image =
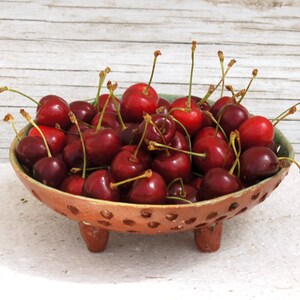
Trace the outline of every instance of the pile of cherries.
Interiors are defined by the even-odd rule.
[[[149,83],[137,83],[127,88],[120,100],[114,95],[117,85],[107,81],[108,93],[101,94],[101,88],[110,69],[101,70],[97,95],[93,101],[75,101],[68,103],[60,97],[53,95],[44,96],[39,102],[18,91],[5,87],[1,88],[0,92],[9,91],[21,94],[37,103],[35,122],[26,111],[21,110],[21,114],[32,124],[26,136],[19,138],[16,148],[16,156],[28,174],[43,184],[72,194],[105,200],[147,204],[185,204],[210,199],[240,190],[275,174],[283,165],[283,161],[287,162],[288,158],[281,158],[277,156],[279,145],[274,144],[274,125],[285,116],[295,111],[298,103],[279,116],[272,122],[263,116],[251,115],[241,103],[258,71],[253,69],[252,77],[246,89],[235,93],[231,85],[225,87],[231,92],[231,96],[223,96],[225,77],[235,61],[231,59],[225,71],[223,52],[218,53],[222,69],[222,77],[216,86],[211,85],[206,95],[202,99],[191,94],[196,42],[192,42],[192,63],[188,96],[176,99],[171,103],[159,96],[151,84],[157,58],[161,53],[155,50],[152,73]],[[211,105],[207,100],[220,85],[222,88],[221,97]],[[13,117],[8,114],[5,119],[13,122]]]

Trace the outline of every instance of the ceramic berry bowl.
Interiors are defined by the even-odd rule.
[[[200,251],[211,252],[219,249],[222,235],[222,225],[224,221],[249,210],[262,202],[277,188],[289,171],[289,165],[280,168],[276,174],[254,185],[231,194],[195,203],[154,205],[107,201],[69,194],[42,184],[28,175],[18,161],[15,151],[18,140],[14,139],[10,148],[10,159],[12,166],[20,180],[29,191],[39,200],[56,212],[72,220],[78,222],[81,234],[89,250],[93,252],[99,252],[105,250],[108,240],[110,231],[144,234],[172,233],[193,230],[195,243]],[[293,158],[294,154],[292,147],[284,135],[276,128],[275,133],[275,143],[281,145],[278,156]],[[20,131],[20,137],[26,135],[29,126]]]

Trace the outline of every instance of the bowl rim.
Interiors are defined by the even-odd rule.
[[[19,162],[15,154],[15,150],[18,140],[16,136],[11,143],[9,150],[9,159],[12,166],[16,173],[20,173],[23,178],[31,183],[31,184],[39,186],[42,189],[48,189],[62,196],[66,196],[89,202],[90,204],[97,205],[122,206],[128,208],[128,209],[137,207],[143,209],[155,209],[159,208],[160,209],[164,208],[168,209],[172,208],[189,207],[199,207],[209,205],[213,205],[223,201],[230,196],[234,198],[238,197],[256,187],[258,188],[266,183],[276,176],[280,176],[284,171],[285,173],[286,168],[281,168],[276,174],[257,183],[248,187],[233,193],[228,194],[210,199],[194,203],[176,204],[139,204],[120,201],[111,201],[107,200],[99,199],[76,195],[64,192],[60,190],[43,184],[27,174],[24,169]],[[294,158],[295,155],[293,147],[285,136],[279,129],[275,127],[275,139],[281,141],[285,148],[285,150],[290,158]],[[33,125],[28,124],[19,131],[18,134],[21,137],[25,135],[32,126]],[[167,99],[167,100],[171,101],[177,97],[180,97],[175,95],[162,94],[159,96]],[[289,165],[287,168],[291,167]]]

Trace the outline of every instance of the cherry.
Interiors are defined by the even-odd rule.
[[[60,130],[53,127],[45,126],[40,124],[39,129],[39,130],[35,127],[31,128],[28,133],[28,136],[33,136],[42,137],[40,132],[41,130],[45,137],[50,149],[52,154],[54,155],[58,153],[62,152],[63,149],[66,143],[66,135]]]
[[[76,115],[77,119],[81,121],[86,123],[90,123],[96,114],[96,110],[94,106],[93,105],[86,101],[74,101],[69,104],[69,106],[71,111]]]
[[[218,119],[221,111],[225,105],[230,104],[235,104],[236,102],[235,97],[223,96],[214,103],[211,107],[210,111],[216,120],[217,119]]]
[[[44,157],[47,157],[47,150],[44,143],[43,139],[41,137],[33,136],[24,136],[19,142],[16,147],[16,155],[20,162],[30,169],[31,169],[38,160]]]
[[[185,184],[181,181],[180,183],[176,182],[171,184],[169,184],[168,189],[167,204],[182,204],[193,203],[197,202],[197,196],[198,190],[192,186],[188,184]]]
[[[115,181],[111,173],[106,169],[102,169],[94,172],[87,177],[83,186],[83,196],[99,199],[113,201],[120,201],[120,194],[118,189],[116,188],[111,188],[110,184],[114,182]]]
[[[239,178],[235,175],[222,168],[218,167],[217,168],[213,168],[208,171],[204,176],[198,193],[198,200],[206,200],[210,199],[231,193],[235,192],[241,189],[241,184]]]
[[[160,143],[168,144],[173,138],[175,134],[176,126],[172,118],[172,117],[164,115],[165,114],[154,114],[150,116],[150,115],[146,114],[145,116],[144,114],[144,121],[140,124],[139,129],[139,133],[141,137],[144,131],[145,131],[143,138],[147,145],[148,141],[152,140],[157,142]]]
[[[190,150],[189,142],[186,136],[178,130],[176,130],[173,138],[170,142],[169,145],[174,148],[181,150],[185,150],[186,151]]]
[[[239,126],[238,130],[240,134],[241,144],[243,149],[247,149],[254,146],[267,146],[273,141],[274,137],[274,132],[275,132],[273,124],[266,118],[262,116],[252,116],[246,120]]]
[[[202,124],[202,118],[203,120],[202,112],[200,108],[197,104],[192,98],[191,91],[192,93],[192,81],[194,65],[194,54],[196,47],[196,43],[197,42],[193,41],[192,46],[192,63],[190,75],[189,92],[188,96],[176,99],[172,103],[170,108],[170,112],[174,118],[178,121],[184,126],[186,130],[191,136],[197,132],[201,128]],[[177,126],[178,130],[182,130],[181,126]]]
[[[68,193],[76,195],[82,195],[83,186],[85,182],[85,178],[84,178],[80,175],[76,174],[72,174],[74,175],[67,176],[62,182],[60,186],[60,190],[65,192]]]
[[[159,97],[156,92],[151,86],[151,84],[155,68],[157,57],[162,54],[159,50],[154,52],[154,59],[152,71],[150,79],[148,84],[142,83],[138,83],[131,86],[126,89],[122,97],[120,108],[121,114],[125,121],[130,122],[141,122],[143,119],[143,113],[153,114],[155,113],[159,103]]]
[[[119,119],[117,113],[113,112],[105,112],[104,115],[101,111],[100,113],[96,114],[91,123],[92,126],[97,126],[98,122],[103,114],[102,123],[101,123],[103,127],[107,127],[115,129],[120,127],[120,124]]]
[[[79,139],[79,135],[78,130],[75,124],[74,124],[70,126],[66,132],[66,145],[74,141]],[[79,123],[79,127],[81,132],[83,132],[91,127],[87,124]]]
[[[211,169],[218,167],[223,167],[226,169],[230,168],[234,160],[234,155],[233,151],[229,146],[227,142],[223,140],[213,136],[208,136],[208,137],[200,139],[194,141],[193,148],[193,152],[200,153],[204,153],[206,154],[205,158],[196,156],[193,157],[193,161],[197,168],[202,172],[207,173]]]
[[[78,139],[79,140],[74,140],[74,141],[66,145],[64,149],[63,148],[62,157],[63,159],[69,169],[74,168],[74,167],[79,168],[83,167],[83,153],[82,144],[80,140]]]
[[[68,103],[62,98],[58,96],[54,95],[49,95],[45,96],[38,102],[29,96],[17,90],[6,87],[0,88],[0,92],[8,91],[19,94],[25,97],[33,102],[37,105],[36,112],[36,120],[39,125],[43,125],[53,127],[58,123],[61,127],[65,129],[69,126],[70,122],[68,115],[70,109]]]
[[[249,148],[242,153],[240,159],[240,167],[241,179],[250,182],[255,182],[264,179],[273,175],[278,172],[280,164],[278,159],[274,152],[270,148],[262,146],[256,146]]]
[[[109,96],[109,94],[102,94],[99,98],[99,111],[102,111]],[[115,104],[112,98],[110,98],[107,105],[106,110],[106,112],[112,112],[116,113],[117,111],[116,105]],[[121,101],[116,97],[115,99],[118,107],[119,109]]]
[[[160,174],[151,170],[147,170],[145,173],[146,177],[135,180],[132,186],[127,195],[128,202],[139,204],[163,204],[166,202],[167,194],[167,186],[164,180]]]
[[[229,136],[231,131],[233,131],[239,128],[239,127],[244,121],[248,119],[248,112],[246,108],[240,104],[228,104],[223,107],[223,108],[219,116],[220,124],[226,134]]]
[[[157,113],[167,114],[170,111],[171,103],[167,100],[161,97],[159,99]]]
[[[192,172],[191,163],[189,155],[184,153],[178,152],[169,153],[171,152],[165,152],[157,156],[156,156],[152,163],[152,169],[161,175],[167,183],[172,181],[177,178],[181,178],[185,181],[188,181],[191,176]]]
[[[224,140],[225,141],[226,141],[226,137],[224,136],[220,130],[218,130],[214,127],[208,126],[210,127],[205,127],[199,130],[199,131],[195,136],[193,140],[196,141],[206,137],[211,136],[219,138]]]
[[[119,134],[120,137],[122,142],[122,145],[129,145],[133,144],[134,145],[138,144],[139,140],[139,129],[140,123],[126,123],[126,128],[120,131]],[[118,128],[117,131],[119,131]]]
[[[150,154],[140,149],[134,145],[125,145],[121,149],[114,158],[111,163],[111,172],[114,178],[118,181],[122,181],[136,176],[142,172],[150,167],[151,163],[151,158]],[[125,186],[128,187],[128,185]]]

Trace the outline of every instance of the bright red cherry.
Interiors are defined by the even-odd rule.
[[[45,126],[40,124],[39,129],[41,130],[45,137],[51,151],[52,155],[62,152],[63,149],[66,143],[66,135],[60,130],[53,127]],[[41,137],[40,132],[34,127],[28,132],[28,136],[34,136]]]
[[[122,97],[120,108],[121,114],[125,122],[142,122],[144,113],[153,114],[155,113],[159,103],[159,97],[155,90],[151,86],[153,76],[156,62],[158,56],[161,55],[160,51],[154,51],[154,59],[152,71],[150,79],[148,84],[142,83],[138,83],[131,86],[126,89]]]
[[[275,133],[274,127],[270,120],[262,116],[254,116],[249,118],[242,123],[238,129],[240,136],[241,143],[242,149],[247,149],[254,146],[267,146],[273,141],[274,137],[274,131]]]

